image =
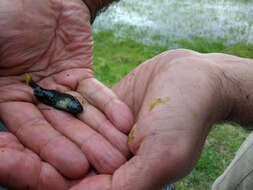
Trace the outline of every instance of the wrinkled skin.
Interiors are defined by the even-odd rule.
[[[243,84],[239,90],[236,77],[248,75],[252,80],[252,68],[253,60],[222,54],[201,54],[187,50],[175,50],[166,52],[146,62],[141,65],[113,87],[114,92],[130,107],[134,114],[135,120],[135,124],[129,135],[129,146],[134,155],[128,162],[115,171],[113,175],[99,175],[86,179],[74,186],[71,190],[85,190],[83,189],[96,190],[102,189],[109,190],[157,190],[167,183],[172,183],[188,174],[192,169],[198,160],[206,138],[213,124],[226,119],[234,120],[236,117],[237,104],[244,109],[243,116],[248,109],[249,117],[253,118],[249,108],[243,105],[249,105],[249,100],[244,101]],[[243,69],[235,75],[234,70],[240,70],[241,64]],[[243,81],[245,84],[245,77]]]
[[[1,173],[0,184],[11,185],[14,190],[16,187],[25,188],[22,184],[27,184],[27,175],[32,178],[29,182],[31,189],[56,189],[62,189],[66,188],[60,181],[65,177],[72,179],[80,179],[89,173],[90,166],[100,173],[111,173],[126,161],[130,154],[127,144],[127,135],[132,125],[133,119],[129,108],[109,89],[96,80],[93,75],[92,60],[93,43],[91,34],[90,15],[88,8],[81,0],[22,0],[2,0],[0,10],[0,117],[12,134],[0,133],[2,139],[0,145],[2,151],[0,158],[5,164],[0,166]],[[56,90],[74,95],[82,100],[82,96],[89,101],[88,105],[83,100],[84,111],[76,117],[66,113],[41,104],[35,98],[31,88],[25,84],[25,73],[29,73],[38,84],[45,88]],[[17,176],[13,178],[11,173],[15,170]],[[16,165],[21,162],[24,164]],[[58,186],[53,184],[62,184]]]
[[[9,172],[9,178],[18,182],[19,187],[29,184],[36,189],[67,189],[69,186],[71,190],[156,190],[162,187],[166,183],[175,181],[188,174],[196,163],[199,157],[207,135],[213,124],[228,117],[227,113],[231,113],[232,102],[230,102],[233,89],[230,82],[223,76],[226,69],[224,65],[230,65],[230,62],[249,62],[249,60],[223,54],[201,54],[187,50],[175,50],[166,52],[142,64],[128,75],[121,81],[113,87],[113,91],[128,105],[134,114],[135,124],[130,133],[128,143],[130,148],[134,155],[129,161],[124,164],[111,175],[91,173],[81,181],[70,181],[62,177],[52,166],[42,161],[33,153],[22,146],[13,135],[2,134],[0,142],[6,142],[1,150],[6,152],[1,153],[0,161],[0,176],[3,180],[4,171]],[[19,168],[19,173],[13,172],[15,168]],[[48,176],[52,176],[52,180],[47,182]],[[24,171],[28,166],[30,172]],[[12,160],[8,160],[8,156],[11,156]],[[39,177],[37,170],[41,171]],[[156,100],[160,98],[161,102]]]

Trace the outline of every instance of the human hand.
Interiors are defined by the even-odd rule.
[[[90,162],[99,173],[111,173],[123,163],[130,154],[127,145],[127,138],[125,134],[130,130],[132,119],[130,111],[126,105],[121,102],[113,92],[94,79],[92,65],[92,53],[93,43],[91,35],[90,17],[89,10],[81,0],[68,1],[64,0],[27,0],[23,1],[15,0],[2,0],[0,8],[0,59],[0,118],[26,149],[36,154],[44,161],[50,164],[63,175],[71,179],[75,179],[85,176],[89,171]],[[48,107],[36,101],[31,88],[24,83],[26,73],[30,73],[35,81],[43,87],[49,89],[53,89],[87,99],[89,104],[84,104],[84,111],[76,117]]]
[[[171,183],[187,175],[192,169],[198,160],[206,138],[213,124],[224,119],[230,118],[234,102],[232,97],[237,89],[231,86],[231,82],[229,78],[229,70],[224,69],[224,65],[237,64],[234,62],[248,62],[248,60],[223,54],[201,54],[187,50],[175,50],[166,52],[144,63],[128,75],[121,81],[113,87],[114,92],[130,107],[134,114],[135,118],[135,125],[129,135],[129,146],[134,155],[128,162],[115,171],[113,175],[98,175],[84,180],[79,184],[74,186],[71,190],[87,189],[92,190],[157,190],[167,183]],[[238,94],[233,97],[239,97]]]

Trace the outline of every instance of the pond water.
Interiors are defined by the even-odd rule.
[[[253,1],[244,3],[233,0],[150,0],[143,1],[139,0],[121,0],[120,2],[112,5],[103,13],[98,16],[93,26],[94,33],[106,29],[112,30],[116,36],[130,37],[131,38],[146,44],[159,44],[168,46],[168,48],[174,48],[177,44],[177,40],[189,40],[195,37],[202,37],[209,40],[216,41],[222,41],[227,45],[238,43],[249,44],[247,43],[253,44]]]

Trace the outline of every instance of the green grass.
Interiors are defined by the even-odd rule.
[[[166,47],[150,46],[146,46],[142,44],[137,43],[133,40],[129,38],[121,39],[116,38],[112,35],[112,31],[104,31],[94,35],[94,39],[95,43],[94,48],[94,62],[95,74],[97,78],[110,87],[121,79],[137,66],[137,65],[150,58],[166,50]]]
[[[94,34],[95,47],[94,48],[94,68],[96,77],[110,87],[121,79],[138,65],[148,59],[166,50],[166,48],[158,45],[154,46],[148,46],[136,42],[130,38],[115,38],[112,31],[105,31]],[[249,133],[239,127],[237,127],[228,124],[216,125],[209,135],[204,148],[200,159],[197,165],[190,175],[175,184],[178,190],[209,190],[214,181],[225,169],[233,158],[237,150]],[[226,40],[222,39],[218,41],[209,41],[205,39],[197,37],[193,37],[189,40],[182,40],[178,41],[182,47],[205,53],[220,52],[241,56],[242,57],[253,58],[253,45],[238,44],[228,47],[224,46]]]
[[[210,190],[210,188],[215,179],[222,174],[225,169],[229,164],[235,155],[236,152],[248,134],[249,133],[240,128],[236,128],[235,126],[227,125],[216,125],[209,135],[207,139],[206,144],[203,150],[201,157],[192,173],[182,180],[176,183],[176,187],[180,190],[195,190],[199,189],[204,190]]]

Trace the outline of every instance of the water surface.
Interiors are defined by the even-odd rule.
[[[95,33],[105,29],[111,29],[116,36],[130,37],[131,38],[146,44],[159,44],[168,46],[170,49],[177,45],[177,41],[182,39],[185,40],[189,40],[193,37],[201,37],[213,41],[218,41],[222,40],[227,45],[238,43],[249,44],[249,43],[253,44],[253,1],[246,3],[231,0],[152,0],[121,0],[120,2],[112,5],[103,13],[97,18],[93,27]]]

